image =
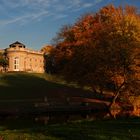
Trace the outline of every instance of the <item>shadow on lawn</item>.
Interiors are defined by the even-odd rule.
[[[5,75],[1,78],[2,82],[6,83],[7,86],[5,86],[1,85],[0,88],[1,93],[0,98],[2,97],[9,98],[37,98],[39,97],[44,96],[52,89],[58,88],[62,86],[59,84],[53,83],[45,80],[45,79],[29,74],[8,74],[6,75]]]
[[[79,140],[77,139],[86,140],[91,140],[96,139],[100,140],[105,139],[120,139],[124,137],[124,140],[131,139],[140,140],[139,134],[140,132],[139,125],[140,127],[140,120],[139,118],[135,119],[131,119],[111,120],[102,121],[94,120],[96,121],[76,122],[64,124],[46,125],[45,125],[41,123],[35,123],[35,118],[33,117],[32,116],[29,120],[29,116],[25,116],[20,118],[17,116],[13,116],[14,118],[13,120],[9,119],[1,118],[1,114],[0,117],[0,129],[1,131],[8,130],[14,131],[14,133],[21,135],[21,133],[35,134],[39,134],[65,140]],[[75,88],[45,80],[45,78],[30,74],[8,74],[1,76],[0,80],[0,107],[2,107],[2,99],[3,100],[15,100],[20,99],[24,100],[29,99],[37,99],[47,97],[53,98],[70,97],[75,97],[73,96],[79,97],[98,98],[102,99],[103,97],[99,95],[93,94],[93,92],[87,91],[81,89]],[[4,106],[8,106],[8,101],[7,103],[3,105]],[[9,103],[9,106],[12,106],[14,104]],[[15,104],[16,107],[20,104]],[[18,130],[17,132],[13,130]]]
[[[79,97],[102,98],[102,96],[98,94],[92,93],[94,92],[84,90],[79,88],[70,87],[65,85],[53,82],[47,81],[44,77],[40,77],[32,74],[6,74],[1,77],[0,86],[0,90],[1,94],[0,95],[0,99],[16,99],[23,98],[21,99],[37,98],[41,98],[46,96],[55,98],[55,97],[59,98],[60,97],[69,97],[74,96]],[[1,84],[4,83],[5,83],[5,85]]]
[[[1,75],[0,88],[0,115],[2,111],[10,114],[13,112],[32,112],[36,111],[35,105],[37,105],[41,103],[44,103],[46,99],[50,102],[53,102],[55,105],[62,102],[65,106],[65,103],[71,102],[71,97],[93,98],[102,99],[103,99],[103,95],[96,94],[90,91],[85,90],[78,88],[70,87],[66,85],[61,84],[49,81],[47,81],[45,77],[42,76],[44,75],[30,74],[26,74],[22,73],[18,74],[9,73],[2,76]],[[81,102],[82,104],[82,102],[81,98],[80,100],[79,98],[77,102]],[[99,108],[104,107],[104,103],[103,105],[99,106]],[[7,86],[2,85],[4,82]],[[67,100],[70,99],[69,101]]]
[[[84,90],[82,89],[71,87],[57,83],[55,83],[48,81],[43,77],[31,74],[13,74],[9,73],[2,76],[1,75],[0,82],[0,109],[3,109],[8,108],[6,109],[16,108],[20,107],[21,104],[26,104],[26,108],[29,105],[25,103],[27,102],[18,103],[20,102],[13,103],[8,101],[19,100],[25,100],[44,99],[44,97],[53,98],[75,97],[79,97],[98,98],[102,98],[102,96],[95,94],[92,93],[94,92]],[[75,128],[68,129],[65,125],[66,129],[60,126],[52,128],[50,127],[45,126],[39,123],[35,123],[34,117],[29,119],[29,116],[21,118],[18,118],[18,116],[14,116],[14,120],[4,120],[3,117],[0,121],[0,126],[2,126],[2,130],[12,129],[23,130],[23,132],[26,128],[28,133],[34,133],[39,132],[45,135],[47,135],[47,130],[49,134],[50,135],[55,136],[59,135],[63,137],[67,137],[64,133],[69,134],[68,139],[70,139],[70,134],[70,133],[74,134],[72,136],[77,135],[75,132],[81,131],[79,127],[77,131]],[[7,100],[7,102],[3,102],[3,100]],[[61,131],[61,130],[63,130],[63,135]],[[3,82],[4,83],[6,84],[4,86]],[[0,113],[0,117],[1,119],[1,115]],[[58,130],[55,129],[57,128]]]
[[[22,133],[26,133],[34,135],[40,134],[46,136],[46,137],[49,136],[57,139],[70,140],[80,140],[78,139],[85,140],[91,140],[95,139],[100,140],[115,140],[113,139],[122,140],[127,140],[131,139],[136,140],[140,140],[140,134],[139,136],[140,130],[139,128],[140,124],[140,118],[135,118],[131,119],[127,119],[109,120],[102,120],[88,121],[76,122],[59,124],[47,125],[36,125],[33,122],[31,128],[26,121],[22,125],[20,121],[18,122],[17,120],[16,124],[14,123],[7,122],[7,126],[6,124],[5,127],[6,131],[7,129],[15,132],[20,134],[22,131]],[[18,130],[19,131],[14,131],[14,130]]]
[[[0,112],[2,108],[3,109],[7,109],[13,108],[13,112],[16,112],[16,109],[25,108],[29,111],[34,107],[36,103],[44,102],[46,98],[57,102],[67,102],[68,97],[77,97],[90,98],[94,98],[103,99],[101,95],[97,94],[93,94],[93,92],[85,90],[78,88],[72,87],[65,85],[53,82],[46,80],[46,77],[43,75],[19,73],[8,73],[3,75],[2,75],[0,79]]]

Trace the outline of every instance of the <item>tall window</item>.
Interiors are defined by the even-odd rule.
[[[19,59],[20,58],[16,57],[14,59],[14,70],[17,71],[19,70]]]

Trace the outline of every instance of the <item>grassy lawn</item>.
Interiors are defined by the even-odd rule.
[[[4,74],[0,74],[0,100],[3,99],[32,99],[44,98],[44,96],[51,97],[70,96],[74,96],[72,95],[79,96],[89,95],[91,92],[84,91],[77,88],[71,87],[63,81],[58,80],[58,79],[46,74],[38,74],[20,73],[8,73]]]
[[[5,126],[0,125],[0,135],[2,138],[2,140],[140,140],[140,121],[139,117],[134,119],[107,120],[101,121],[102,120],[91,121],[71,122],[72,123],[63,124],[59,124],[39,126],[38,124],[36,127],[34,123],[32,127],[19,125],[20,124],[10,124],[10,123]]]
[[[26,121],[20,119],[15,121],[2,120],[2,117],[0,120],[0,140],[140,140],[140,118],[126,119],[112,120],[80,121],[68,123],[58,124],[50,124],[46,125],[41,123],[35,123],[35,122],[27,119]],[[28,107],[33,108],[31,106],[35,103],[39,101],[43,101],[45,97],[52,98],[71,97],[75,96],[82,97],[88,97],[95,98],[101,96],[96,95],[89,91],[67,85],[64,81],[60,81],[54,77],[48,75],[42,74],[12,73],[8,73],[4,74],[0,74],[0,109],[7,109],[19,107]]]
[[[45,74],[40,74],[22,73],[3,73],[5,74],[0,74],[0,109],[6,108],[13,107],[13,108],[17,106],[19,107],[26,106],[28,107],[33,105],[38,102],[43,102],[46,97],[49,98],[53,98],[57,99],[71,97],[92,97],[99,96],[101,95],[96,95],[94,94],[90,91],[77,88],[66,83],[65,82],[58,79],[56,77]]]
[[[47,96],[51,95],[51,91],[56,89],[58,88],[62,88],[64,87],[60,84],[59,84],[46,80],[47,76],[44,74],[37,74],[19,73],[8,73],[4,74],[1,74],[0,77],[0,90],[1,94],[0,95],[0,99],[33,99],[40,98],[47,95]]]

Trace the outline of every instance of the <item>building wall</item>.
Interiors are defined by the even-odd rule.
[[[6,50],[7,56],[9,60],[9,64],[8,71],[21,71],[30,72],[43,73],[44,71],[44,58],[43,53],[36,51],[30,50],[26,48],[22,48],[16,47],[14,48],[7,48]]]

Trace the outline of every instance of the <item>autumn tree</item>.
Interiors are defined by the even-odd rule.
[[[54,66],[53,57],[50,56],[52,55],[50,55],[54,48],[52,45],[45,45],[45,46],[41,48],[41,52],[43,52],[44,56],[45,63],[44,67],[46,72],[52,74],[50,73],[54,73]]]
[[[2,68],[5,73],[8,65],[8,58],[2,53],[0,53],[0,65]]]
[[[42,52],[46,55],[50,54],[54,47],[51,45],[46,45],[41,48],[41,52]]]
[[[135,62],[135,57],[140,44],[140,17],[135,8],[130,6],[126,6],[125,8],[119,7],[115,8],[113,5],[111,5],[104,7],[96,13],[91,13],[84,16],[79,19],[74,25],[70,26],[65,26],[58,35],[59,40],[55,49],[52,54],[54,56],[56,64],[59,68],[59,70],[66,80],[70,81],[74,81],[81,85],[86,85],[92,87],[95,92],[100,91],[101,93],[107,90],[111,90],[114,94],[114,98],[110,106],[111,106],[121,92],[122,92],[124,96],[124,90],[129,84],[129,88],[132,82],[136,81],[134,77],[135,71],[132,67]]]
[[[58,72],[56,73],[61,72],[62,72],[62,71],[64,68],[68,63],[71,59],[72,54],[73,50],[73,48],[75,45],[74,33],[73,28],[71,25],[67,25],[65,26],[64,26],[61,28],[59,33],[58,33],[56,38],[54,40],[56,41],[54,41],[56,45],[55,49],[51,52],[51,56],[54,58],[55,66],[55,70]]]

